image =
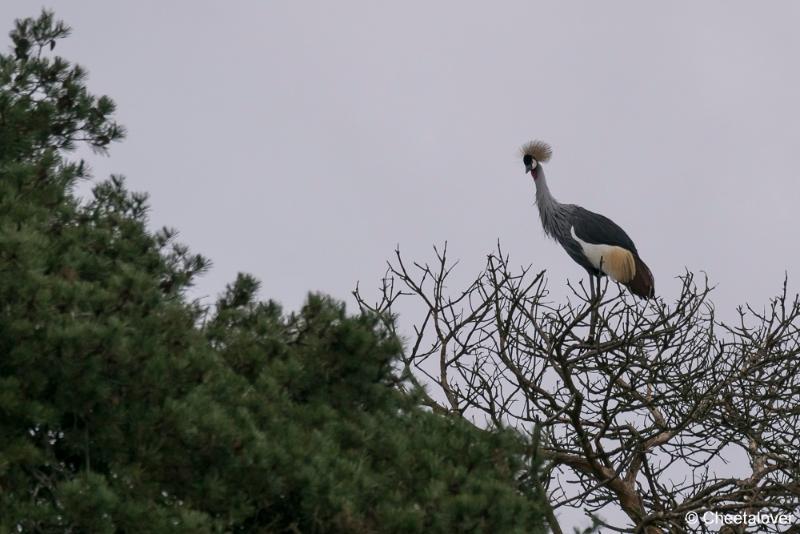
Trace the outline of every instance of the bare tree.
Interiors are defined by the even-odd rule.
[[[399,299],[410,298],[424,309],[403,355],[407,385],[423,391],[425,402],[434,410],[467,418],[481,426],[510,426],[539,437],[539,453],[546,463],[540,482],[547,490],[553,511],[566,506],[580,507],[591,515],[615,506],[628,518],[620,524],[602,523],[604,530],[623,532],[711,532],[702,519],[709,513],[743,517],[756,522],[748,526],[724,526],[731,532],[800,531],[795,525],[771,525],[761,514],[792,514],[800,503],[800,301],[787,298],[786,289],[763,310],[740,309],[737,325],[717,321],[706,281],[686,272],[679,297],[670,304],[658,299],[642,303],[597,281],[595,301],[585,285],[570,285],[570,297],[562,304],[549,299],[544,274],[524,267],[515,272],[500,249],[488,256],[485,270],[461,292],[447,291],[454,264],[447,259],[445,244],[433,264],[406,263],[398,251],[384,278],[378,303],[369,304],[357,288],[355,295],[361,306],[383,314],[395,313]],[[550,528],[561,532],[553,515]],[[701,520],[692,522],[689,512],[697,513]],[[738,465],[725,465],[731,458],[740,460]]]

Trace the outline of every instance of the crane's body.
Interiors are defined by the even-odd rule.
[[[654,282],[652,274],[640,257],[634,243],[624,230],[608,218],[573,204],[562,204],[555,199],[550,192],[541,164],[549,159],[551,152],[549,146],[539,142],[533,142],[523,147],[523,161],[526,167],[526,171],[532,174],[536,187],[536,202],[545,233],[560,243],[569,256],[593,276],[607,276],[624,285],[636,296],[646,299],[654,296]]]

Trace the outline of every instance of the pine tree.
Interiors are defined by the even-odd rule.
[[[97,184],[88,202],[73,195],[74,185],[89,176],[84,161],[70,161],[69,152],[82,142],[103,153],[125,130],[113,120],[114,102],[88,93],[85,70],[53,55],[53,49],[70,30],[47,11],[37,18],[18,21],[11,34],[12,50],[0,60],[0,531],[30,532],[542,532],[542,496],[519,475],[536,469],[531,444],[509,431],[483,431],[461,420],[423,410],[415,396],[401,392],[395,370],[402,346],[377,317],[368,313],[348,315],[341,303],[313,294],[299,313],[285,313],[275,302],[257,300],[258,281],[241,274],[210,310],[188,300],[185,292],[210,263],[175,241],[175,230],[148,230],[146,195],[129,192],[120,176]]]

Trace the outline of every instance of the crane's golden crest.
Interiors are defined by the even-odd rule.
[[[535,161],[542,163],[546,162],[552,157],[552,149],[546,142],[535,140],[527,143],[521,147],[520,151],[522,156],[531,156]]]

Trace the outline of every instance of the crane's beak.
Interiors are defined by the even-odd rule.
[[[532,173],[533,169],[533,167],[531,163],[527,163],[526,165],[525,163],[525,173]]]

